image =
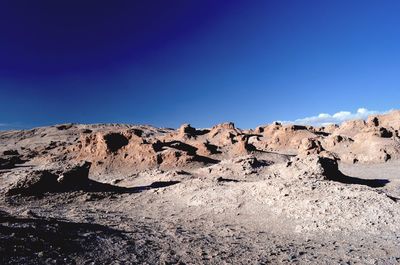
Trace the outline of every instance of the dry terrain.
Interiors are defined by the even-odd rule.
[[[232,123],[220,124],[208,129],[198,129],[186,124],[177,129],[117,124],[101,124],[95,125],[65,124],[26,130],[0,131],[0,264],[286,264],[400,264],[400,258],[400,128],[400,111],[394,111],[389,114],[369,117],[367,121],[359,120],[316,128],[310,126],[271,124],[248,130],[239,129]]]

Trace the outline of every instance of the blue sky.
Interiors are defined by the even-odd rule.
[[[223,121],[233,121],[240,127],[253,127],[276,120],[294,120],[326,113],[345,111],[357,112],[358,108],[380,111],[399,108],[400,82],[400,3],[396,1],[358,1],[354,0],[316,1],[273,0],[267,1],[0,1],[0,128],[23,128],[67,122],[90,123],[108,122],[150,124],[167,127],[175,127],[187,122],[198,127],[208,127]]]

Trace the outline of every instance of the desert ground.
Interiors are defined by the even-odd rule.
[[[346,121],[342,124],[317,127],[275,123],[247,130],[239,129],[232,123],[219,124],[211,128],[194,128],[187,123],[176,129],[120,124],[64,124],[26,130],[0,131],[0,264],[287,264],[400,264],[400,252],[400,110],[383,115],[372,116],[365,120]]]

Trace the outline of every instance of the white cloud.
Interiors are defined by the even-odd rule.
[[[369,115],[378,114],[383,114],[391,111],[379,111],[369,110],[365,108],[360,108],[354,113],[347,111],[342,111],[332,114],[322,113],[316,116],[314,116],[293,120],[295,121],[281,121],[282,123],[291,124],[307,125],[320,126],[324,126],[330,124],[340,124],[345,121],[359,119],[366,119]]]

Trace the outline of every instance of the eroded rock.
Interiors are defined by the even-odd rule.
[[[88,176],[91,163],[86,161],[73,165],[69,165],[65,167],[45,170],[36,170],[28,173],[27,175],[23,176],[10,186],[7,192],[8,195],[14,195],[18,194],[25,195],[39,195],[48,192],[54,192],[78,190],[84,187],[88,184]]]
[[[298,179],[302,179],[304,178],[308,179],[325,180],[333,180],[342,175],[338,168],[338,164],[336,160],[331,158],[314,155],[307,156],[299,157],[294,157],[289,161],[287,162],[285,166],[277,165],[277,169],[276,171],[280,176]]]

